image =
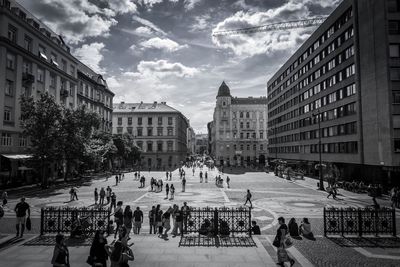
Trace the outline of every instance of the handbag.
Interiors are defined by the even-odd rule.
[[[26,223],[26,228],[29,232],[31,229],[31,220],[29,216],[26,220],[25,225]]]
[[[86,262],[88,265],[92,266],[94,263],[94,261],[92,257],[90,256],[88,256]]]
[[[280,241],[278,235],[274,238],[273,245],[274,246],[278,248],[280,247]]]
[[[280,247],[277,252],[278,258],[278,262],[286,262],[290,260],[286,250],[284,249],[286,248]]]
[[[284,242],[285,248],[290,248],[293,244],[293,242],[291,238],[290,237],[286,237],[285,241]]]

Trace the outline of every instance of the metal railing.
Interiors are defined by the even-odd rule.
[[[391,235],[396,236],[396,222],[395,209],[389,208],[382,208],[378,209],[368,208],[324,208],[324,235],[326,236],[330,234],[349,235],[356,235],[360,236],[365,235]]]
[[[77,228],[85,236],[89,236],[95,233],[97,230],[101,230],[110,234],[110,210],[101,208],[97,209],[83,208],[57,207],[47,207],[41,209],[41,224],[40,231],[41,235],[52,233],[73,233]]]

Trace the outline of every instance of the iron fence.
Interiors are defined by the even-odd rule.
[[[368,208],[361,209],[359,208],[324,208],[324,235],[332,234],[349,235],[356,235],[361,236],[366,234],[369,235],[391,235],[396,236],[396,222],[395,209],[387,208],[376,209]]]
[[[101,230],[110,234],[110,210],[101,208],[97,209],[84,208],[56,207],[47,207],[41,209],[41,227],[40,229],[41,235],[52,233],[72,233],[76,230],[79,229],[83,235],[88,236],[94,234],[96,230]]]
[[[197,233],[200,235],[217,236],[234,236],[238,234],[245,234],[251,237],[251,211],[248,207],[230,208],[225,207],[217,208],[206,207],[204,208],[190,208],[188,214],[184,214],[184,234]]]

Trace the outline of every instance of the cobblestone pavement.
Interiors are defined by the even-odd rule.
[[[173,172],[173,181],[165,181],[165,172],[141,172],[146,178],[146,188],[138,188],[139,182],[134,180],[133,173],[125,173],[125,179],[116,187],[114,177],[107,179],[95,179],[91,181],[82,183],[78,188],[78,201],[69,201],[69,187],[64,187],[52,190],[30,190],[26,195],[27,201],[32,207],[32,223],[33,229],[30,234],[39,234],[40,208],[50,206],[68,206],[73,207],[94,206],[93,189],[110,186],[117,195],[117,200],[122,200],[124,205],[139,206],[144,211],[145,217],[143,231],[148,232],[148,224],[147,213],[152,205],[161,204],[163,210],[174,204],[182,205],[185,200],[191,206],[199,207],[212,206],[238,207],[243,205],[245,200],[246,188],[251,190],[253,197],[252,219],[256,220],[261,227],[263,236],[260,238],[268,254],[275,258],[275,252],[266,237],[272,238],[276,231],[277,217],[282,216],[288,220],[294,216],[299,224],[303,217],[310,218],[314,232],[317,237],[316,241],[303,240],[295,242],[296,258],[303,259],[302,267],[308,264],[316,266],[377,266],[373,264],[382,262],[386,266],[391,266],[392,262],[400,263],[396,249],[400,251],[400,246],[396,248],[376,247],[349,247],[339,243],[323,237],[323,207],[335,206],[340,207],[364,207],[372,204],[371,198],[365,194],[358,194],[340,190],[339,200],[327,199],[327,193],[316,189],[316,180],[308,178],[304,180],[289,181],[276,177],[271,173],[253,172],[234,174],[229,174],[231,181],[229,189],[225,182],[222,189],[215,185],[215,175],[221,175],[225,181],[226,175],[215,171],[208,171],[208,182],[199,183],[198,168],[194,176],[189,168],[186,173],[187,182],[186,192],[181,192],[181,182],[177,170]],[[14,216],[13,208],[23,194],[19,191],[16,195],[10,194],[9,204],[5,209],[5,217],[0,220],[0,235],[7,234],[13,235],[14,229]],[[163,179],[164,183],[174,184],[176,191],[174,200],[165,199],[165,191],[159,193],[151,192],[148,183],[151,177],[158,179]],[[377,200],[383,205],[388,205],[387,199],[383,198]],[[400,221],[398,217],[397,222],[397,229],[400,229]]]

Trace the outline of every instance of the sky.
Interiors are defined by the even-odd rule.
[[[207,133],[207,123],[212,120],[218,88],[224,80],[230,88],[233,96],[241,97],[254,96],[252,97],[266,96],[267,81],[313,32],[316,27],[255,33],[251,35],[234,35],[213,37],[212,33],[220,30],[237,29],[279,22],[311,18],[329,15],[341,0],[17,0],[26,8],[55,32],[62,35],[71,48],[72,54],[106,78],[109,87],[115,94],[114,103],[124,102],[164,102],[182,112],[189,120],[196,133]]]

